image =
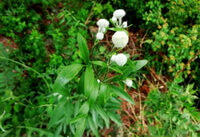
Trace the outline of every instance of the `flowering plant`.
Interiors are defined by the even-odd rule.
[[[123,90],[125,86],[129,87],[133,87],[133,82],[131,77],[141,68],[148,62],[145,60],[131,61],[130,57],[125,53],[118,53],[127,45],[129,37],[128,38],[128,33],[122,25],[128,23],[122,23],[122,17],[125,16],[125,11],[120,9],[115,11],[112,19],[116,18],[114,23],[114,28],[109,28],[109,22],[105,19],[101,19],[97,22],[98,30],[94,44],[90,54],[86,41],[81,34],[78,34],[77,40],[80,53],[80,57],[82,60],[82,64],[74,64],[64,67],[58,76],[53,87],[54,94],[59,93],[55,95],[58,96],[58,104],[55,110],[49,123],[49,127],[52,127],[52,125],[58,125],[60,126],[59,130],[66,130],[68,127],[74,135],[72,136],[78,137],[82,136],[85,130],[90,131],[96,136],[99,136],[99,129],[106,127],[107,129],[110,125],[110,120],[114,121],[117,125],[123,125],[118,114],[117,115],[117,111],[120,107],[121,101],[119,97],[133,104],[134,102],[127,92]],[[100,45],[98,41],[103,39],[105,34],[108,30],[116,31],[112,37],[112,41],[114,45],[111,51],[105,50],[103,56],[98,56],[98,58],[92,54],[97,53]],[[77,87],[73,87],[74,91],[67,91],[66,86],[73,80],[77,83]],[[114,76],[108,76],[112,74]]]

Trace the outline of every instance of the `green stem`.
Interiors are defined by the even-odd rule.
[[[94,44],[92,48],[91,55],[91,60],[93,60],[94,56],[93,57],[94,51],[94,50],[96,46],[99,42],[99,40],[95,40]],[[93,68],[95,74],[100,81],[102,81],[99,76],[97,71],[96,70],[94,66],[94,64],[92,64],[92,68]]]
[[[50,87],[47,81],[39,72],[35,70],[30,67],[26,66],[26,65],[11,59],[4,57],[0,56],[0,59],[6,60],[14,63],[22,66],[27,69],[32,71],[40,76],[44,81],[47,86],[49,91],[50,91]]]
[[[108,81],[104,79],[107,77],[106,76],[109,72],[111,61],[111,55],[112,55],[114,50],[114,46],[113,46],[108,56],[108,60],[107,64],[108,68],[107,66],[107,71],[104,76],[103,79],[104,82]]]

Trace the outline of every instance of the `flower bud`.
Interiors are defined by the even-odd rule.
[[[104,34],[102,32],[98,32],[96,35],[96,39],[101,40],[104,38]]]
[[[109,26],[109,22],[105,19],[101,19],[97,21],[97,26],[104,28],[108,27]]]
[[[128,24],[126,20],[125,22],[123,22],[122,26],[123,28],[127,28]]]
[[[120,66],[124,66],[126,64],[127,60],[127,56],[122,53],[119,54],[115,55],[114,54],[111,58],[111,61],[115,62]]]
[[[126,14],[124,10],[122,9],[117,9],[119,10],[115,10],[113,14],[114,17],[117,18],[121,18],[125,16]]]
[[[112,23],[116,23],[117,22],[117,18],[113,16],[111,20],[114,22]]]
[[[131,87],[133,83],[134,82],[130,79],[127,79],[123,82],[129,87]]]
[[[127,34],[123,31],[119,31],[115,32],[115,33],[112,37],[112,42],[113,42],[115,47],[119,48],[123,48],[127,45],[129,38]]]

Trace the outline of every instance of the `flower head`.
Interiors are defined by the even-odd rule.
[[[119,54],[115,55],[114,54],[111,58],[111,61],[116,63],[120,66],[124,66],[126,64],[127,60],[127,56],[122,53]]]
[[[104,28],[108,27],[109,26],[109,22],[105,19],[101,19],[97,21],[97,26]]]
[[[112,42],[113,42],[115,47],[119,48],[123,48],[127,45],[129,38],[127,34],[123,31],[119,31],[115,32],[115,33],[112,37]]]
[[[125,22],[123,22],[122,26],[123,28],[127,28],[128,24],[126,20]]]
[[[122,9],[117,9],[119,10],[115,10],[113,14],[113,17],[117,18],[121,18],[125,16],[126,14],[126,12]]]
[[[127,79],[123,82],[129,87],[131,87],[133,83],[134,82],[130,79]]]
[[[98,32],[96,35],[96,39],[101,40],[104,38],[104,34],[102,32]]]

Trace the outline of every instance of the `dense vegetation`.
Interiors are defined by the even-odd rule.
[[[163,137],[200,137],[200,70],[200,0],[194,0],[83,0],[0,0],[0,137],[15,137],[22,136],[27,137],[72,136],[117,136],[138,137],[142,136]],[[113,36],[117,31],[122,31],[129,36],[129,41],[125,48],[114,48]],[[113,12],[118,9],[123,9],[127,12],[122,21],[128,21],[128,25],[113,22]],[[104,17],[111,23],[103,30],[96,22]],[[116,60],[117,56],[126,58],[125,64]],[[103,33],[103,38],[95,36],[98,33]]]

